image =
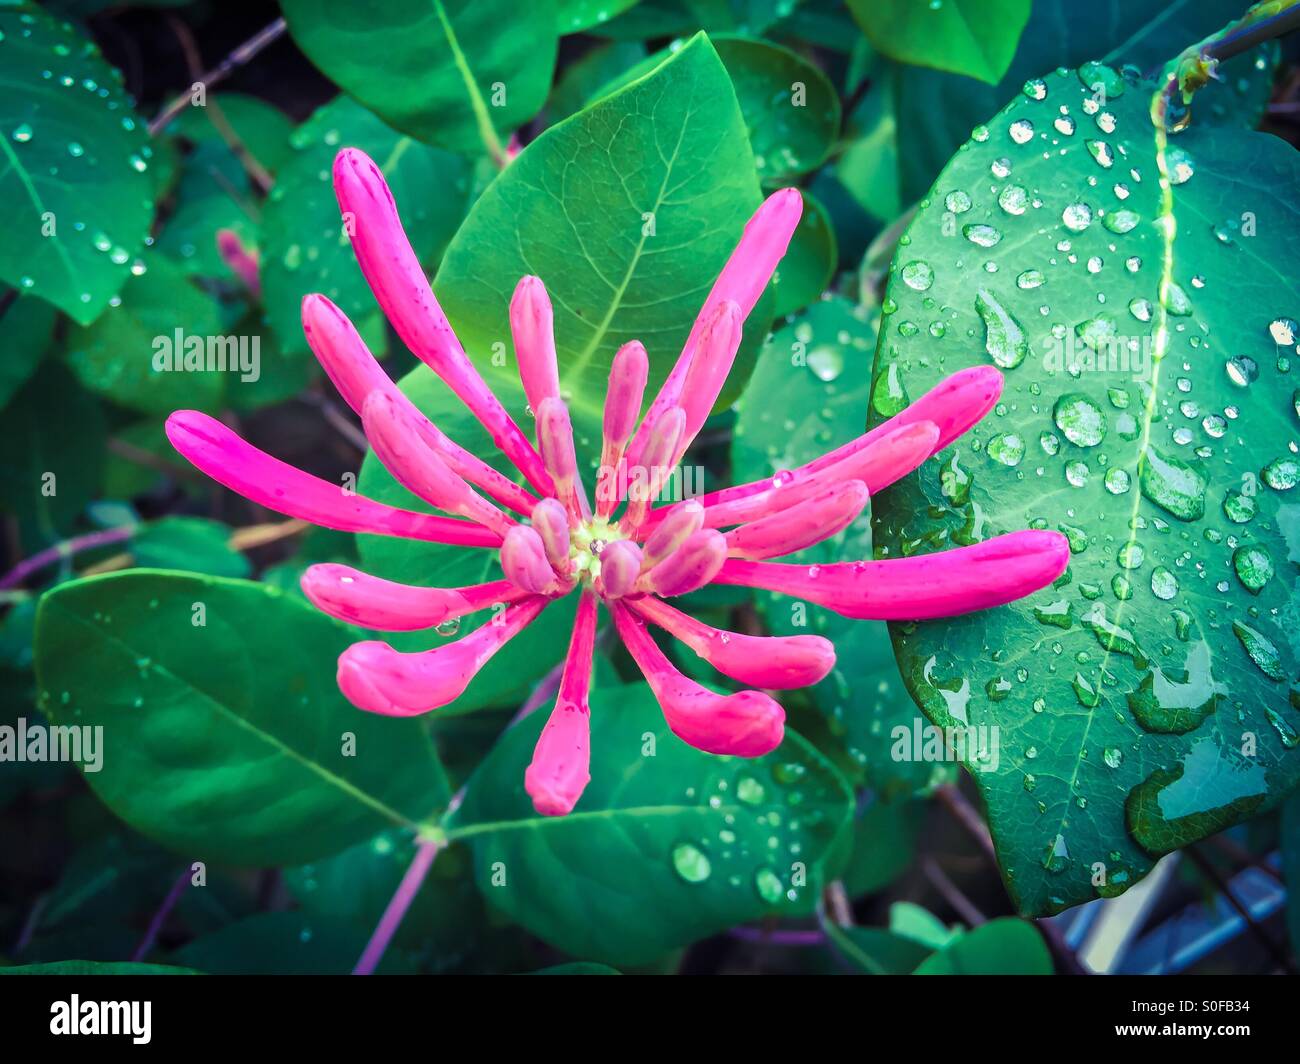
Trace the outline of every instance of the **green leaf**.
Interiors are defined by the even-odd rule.
[[[852,856],[842,878],[851,897],[857,897],[883,889],[900,876],[913,861],[916,841],[922,826],[925,803],[905,800],[887,801],[878,799],[871,802],[855,819]]]
[[[382,170],[400,208],[404,228],[418,257],[425,262],[434,262],[464,216],[469,190],[469,169],[466,160],[399,134],[350,98],[341,95],[318,110],[293,132],[293,156],[284,164],[264,210],[261,231],[262,260],[260,273],[268,319],[283,351],[292,355],[309,351],[301,328],[300,307],[303,296],[317,292],[326,295],[358,323],[376,313],[374,299],[357,265],[332,186],[332,163],[342,147],[358,147],[368,153]]]
[[[313,63],[341,88],[393,127],[420,140],[465,153],[477,153],[531,118],[543,105],[550,87],[557,48],[557,14],[552,0],[539,0],[522,5],[495,0],[392,0],[382,5],[359,5],[349,0],[289,0],[281,5],[296,43]]]
[[[598,975],[621,975],[618,970],[606,965],[590,962],[573,962],[553,966],[526,974],[537,976],[575,976]]]
[[[230,528],[218,521],[197,517],[169,516],[147,524],[133,536],[131,549],[137,565],[143,568],[177,569],[223,577],[242,578],[250,575],[251,567],[244,555],[229,545]]]
[[[0,506],[21,520],[23,545],[30,550],[51,543],[69,530],[88,503],[97,495],[104,472],[106,423],[99,403],[79,386],[75,378],[62,363],[47,360],[5,407],[3,445],[0,449]]]
[[[1242,15],[1245,6],[1238,0],[1097,0],[1083,4],[1076,0],[1036,0],[1011,66],[994,87],[959,76],[917,66],[899,66],[890,71],[898,128],[904,132],[898,162],[905,204],[923,197],[939,172],[977,125],[987,120],[1028,81],[1059,67],[1075,68],[1097,58],[1117,68],[1129,63],[1146,72],[1159,67],[1177,52]],[[1258,54],[1249,54],[1222,64],[1222,79],[1201,92],[1194,115],[1197,123],[1234,124],[1229,112],[1241,115],[1255,104],[1244,104],[1261,92],[1266,100],[1272,78],[1254,68]]]
[[[739,37],[717,37],[713,42],[732,80],[750,138],[760,179],[778,184],[818,166],[829,153],[840,130],[841,110],[839,96],[820,69],[788,48],[765,41]]]
[[[576,113],[604,87],[613,83],[646,59],[646,49],[641,43],[614,41],[597,46],[564,67],[552,92],[542,116],[546,125],[551,125]]]
[[[807,192],[803,192],[804,211],[787,250],[773,278],[774,315],[779,318],[792,314],[817,300],[830,286],[838,260],[836,237],[832,221],[822,204]]]
[[[1012,62],[1020,36],[1030,16],[1031,0],[943,0],[939,3],[920,3],[915,0],[849,0],[848,7],[877,51],[900,61],[966,75],[991,84],[998,82]]]
[[[63,976],[80,976],[93,975],[97,976],[162,975],[199,975],[204,973],[193,969],[173,966],[132,962],[103,962],[75,960],[53,962],[27,965],[0,966],[0,975]]]
[[[1147,872],[1154,858],[1270,807],[1300,780],[1300,720],[1289,680],[1297,676],[1292,561],[1297,524],[1293,477],[1295,312],[1286,266],[1300,235],[1300,210],[1273,191],[1300,183],[1300,155],[1277,138],[1233,129],[1192,127],[1159,156],[1149,112],[1152,84],[1115,81],[1105,109],[1092,98],[1094,72],[1052,74],[1034,96],[1020,95],[949,166],[910,227],[892,269],[877,358],[874,412],[880,417],[963,366],[997,363],[1007,371],[1000,405],[941,458],[873,500],[877,544],[891,555],[927,552],[1030,526],[1060,529],[1071,538],[1072,566],[1057,585],[1010,606],[944,621],[892,626],[900,667],[913,695],[937,726],[997,727],[997,756],[975,773],[1009,889],[1023,912],[1037,914],[1120,892]],[[1175,181],[1162,204],[1161,166]]]
[[[86,780],[104,802],[134,829],[189,857],[242,865],[301,863],[335,853],[391,824],[412,824],[446,802],[446,779],[419,722],[374,717],[348,705],[334,684],[335,659],[356,635],[304,604],[262,584],[138,569],[65,583],[42,598],[37,618],[36,666],[41,708],[55,723],[102,727],[100,771],[85,772]]]
[[[619,345],[636,338],[644,343],[651,359],[647,396],[653,396],[675,361],[713,281],[761,200],[744,125],[727,73],[707,38],[699,35],[651,73],[543,133],[484,191],[444,256],[434,288],[457,333],[485,377],[520,421],[526,410],[513,359],[496,355],[509,350],[508,304],[519,278],[534,273],[544,280],[553,302],[561,380],[574,420],[581,454],[594,461],[600,445],[600,421],[610,364]],[[746,340],[721,402],[729,402],[744,381],[768,320],[761,304],[750,317]]]
[[[463,804],[447,822],[451,839],[472,839],[479,887],[490,903],[553,945],[573,955],[615,964],[645,964],[668,950],[746,920],[811,912],[820,886],[820,863],[848,824],[851,792],[834,768],[792,731],[778,750],[757,760],[717,757],[693,750],[670,733],[648,687],[640,684],[592,692],[592,779],[573,813],[556,819],[537,815],[523,789],[524,772],[548,711],[543,710],[507,731],[471,779]],[[579,881],[580,891],[563,886]]]
[[[866,927],[840,927],[827,921],[824,926],[827,935],[839,954],[861,973],[873,975],[906,975],[914,971],[930,954],[930,949],[911,938],[878,928]]]
[[[19,296],[0,319],[4,325],[6,350],[5,357],[0,362],[0,406],[7,404],[18,389],[31,377],[51,344],[57,313],[51,305],[34,298],[23,298]]]
[[[914,971],[914,975],[1053,975],[1054,967],[1050,955],[1040,933],[1029,923],[1013,918],[991,920],[963,934],[924,960]]]
[[[295,975],[346,974],[351,972],[367,943],[368,933],[360,928],[335,923],[300,912],[267,912],[253,915],[193,941],[173,953],[172,960],[205,973],[231,975]],[[389,949],[377,970],[382,974],[398,974],[411,971],[410,961],[395,949]]]
[[[742,399],[732,444],[733,481],[740,483],[769,478],[781,470],[792,469],[856,438],[865,430],[870,386],[869,362],[877,322],[863,309],[837,298],[813,304],[799,319],[777,332],[766,345]],[[835,643],[838,664],[828,677],[808,691],[851,760],[870,784],[890,794],[911,792],[944,778],[945,766],[892,759],[889,738],[896,727],[911,731],[919,715],[907,696],[894,661],[885,623],[847,619],[822,606],[760,591],[757,601],[769,628],[777,635],[820,634]],[[843,532],[788,559],[811,564],[872,558],[870,519],[866,513]]]
[[[555,0],[557,33],[564,35],[580,32],[591,29],[623,13],[637,4],[639,0]]]
[[[216,301],[193,286],[178,267],[158,252],[147,255],[147,270],[126,283],[120,305],[114,306],[89,326],[71,328],[66,343],[66,360],[86,388],[121,405],[147,413],[165,414],[179,408],[215,409],[219,406],[227,377],[238,379],[237,337],[223,337]],[[186,355],[202,365],[202,369],[185,368]]]
[[[22,3],[0,9],[4,52],[3,94],[0,98],[0,230],[8,235],[0,248],[0,280],[53,304],[82,325],[90,323],[106,308],[128,277],[128,264],[146,236],[153,216],[152,183],[147,171],[152,153],[143,123],[121,85],[121,74],[105,62],[95,44],[34,6]]]

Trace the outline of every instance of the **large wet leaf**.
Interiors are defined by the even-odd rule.
[[[1295,356],[1297,307],[1288,265],[1300,236],[1300,211],[1276,191],[1300,180],[1300,156],[1282,140],[1241,130],[1194,127],[1161,151],[1149,114],[1152,83],[1126,84],[1105,70],[1085,69],[1033,83],[953,159],[908,231],[892,268],[877,361],[872,413],[882,418],[955,369],[993,362],[1007,372],[1002,401],[985,421],[921,472],[875,499],[876,545],[890,555],[930,551],[1025,527],[1059,528],[1072,540],[1072,566],[1058,585],[1007,607],[961,618],[892,628],[901,668],[917,700],[937,725],[999,727],[998,758],[976,773],[1009,889],[1023,911],[1039,913],[1122,891],[1145,873],[1155,858],[1273,805],[1300,779],[1297,745],[1295,561],[1297,557]],[[1100,106],[1090,86],[1106,82],[1109,102]]]
[[[499,0],[388,0],[384,3],[357,3],[353,0],[287,0],[282,5],[293,39],[313,63],[341,88],[395,128],[428,143],[467,153],[481,152],[490,138],[502,139],[541,109],[550,88],[557,47],[557,15],[552,0],[516,4]]]
[[[153,214],[152,182],[147,171],[152,152],[143,125],[121,85],[121,74],[105,62],[95,44],[32,5],[11,5],[0,11],[0,226],[0,279],[57,306],[82,325],[95,320],[129,277],[130,261],[146,237]]]
[[[296,599],[263,584],[152,570],[137,570],[68,582],[43,597],[38,611],[35,651],[40,706],[55,724],[102,728],[98,770],[84,771],[88,784],[112,810],[135,829],[189,857],[241,865],[300,863],[336,853],[394,823],[409,826],[447,801],[447,781],[426,734],[417,722],[376,717],[349,706],[334,684],[335,660],[357,634]]]
[[[764,349],[742,400],[732,446],[733,481],[740,483],[763,479],[810,461],[860,435],[867,421],[871,355],[876,335],[875,320],[864,310],[839,299],[815,303],[807,312],[773,335]],[[807,690],[846,754],[869,784],[887,793],[910,792],[926,785],[934,774],[943,780],[943,765],[893,760],[891,735],[897,726],[911,731],[919,716],[900,679],[884,622],[847,619],[822,606],[761,591],[757,599],[770,630],[779,635],[819,634],[836,644],[837,666],[824,681]],[[784,560],[812,564],[871,558],[870,514],[866,513],[841,533]]]
[[[551,295],[562,386],[574,418],[581,453],[593,458],[600,445],[600,421],[610,364],[619,345],[640,339],[650,356],[648,396],[653,395],[675,361],[714,280],[760,200],[752,153],[729,77],[708,39],[699,35],[651,73],[544,132],[482,193],[445,255],[434,286],[453,325],[487,381],[500,392],[518,421],[527,416],[510,343],[508,304],[520,276],[540,275]],[[761,303],[748,320],[745,343],[724,399],[735,397],[767,325]]]
[[[923,66],[899,64],[890,72],[900,149],[898,164],[904,201],[910,203],[921,197],[973,127],[995,114],[1025,81],[1061,66],[1073,68],[1098,57],[1113,65],[1132,64],[1146,73],[1160,67],[1169,57],[1240,16],[1246,5],[1238,0],[1036,0],[1010,66],[995,86]],[[1272,78],[1255,69],[1258,53],[1229,60],[1222,68],[1222,80],[1206,88],[1197,103],[1197,121],[1248,125],[1259,119]]]
[[[568,954],[613,963],[645,964],[671,949],[741,922],[773,916],[811,913],[821,886],[820,864],[847,825],[851,810],[849,789],[832,765],[792,731],[779,749],[761,759],[718,757],[695,750],[672,735],[646,685],[596,689],[592,697],[591,781],[573,813],[565,817],[539,817],[523,789],[524,772],[546,716],[544,709],[506,733],[472,778],[463,804],[450,821],[451,837],[472,840],[479,887],[490,903]]]

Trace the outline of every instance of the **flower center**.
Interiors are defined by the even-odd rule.
[[[601,568],[600,555],[610,543],[628,538],[616,522],[611,522],[608,518],[594,517],[583,522],[571,531],[569,556],[573,563],[573,574],[588,587],[599,577]]]

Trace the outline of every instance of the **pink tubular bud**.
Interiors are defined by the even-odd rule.
[[[553,313],[551,304],[541,279],[535,276],[525,276],[519,281],[510,305],[510,323],[520,376],[529,405],[536,411],[545,398],[559,397],[560,389],[553,329]]]
[[[638,587],[669,597],[686,594],[708,584],[722,567],[726,560],[727,544],[723,534],[714,529],[702,529],[689,536],[675,552],[659,563],[641,578]]]
[[[384,631],[411,631],[433,627],[499,603],[509,604],[525,596],[526,592],[505,580],[449,589],[407,585],[376,577],[342,564],[323,563],[310,566],[300,579],[300,585],[307,598],[320,610],[340,620],[366,628]]]
[[[537,432],[539,444],[547,470],[555,486],[555,495],[565,506],[571,517],[580,519],[587,515],[586,505],[577,477],[577,463],[570,417],[566,404],[556,396],[542,401],[536,410]]]
[[[236,275],[252,295],[256,296],[260,295],[259,256],[256,248],[246,249],[238,233],[231,229],[222,228],[217,231],[216,240],[219,257]]]
[[[623,459],[624,449],[639,416],[648,377],[648,357],[643,346],[637,341],[630,341],[616,352],[611,368],[604,411],[602,456],[598,475],[597,514],[607,518],[623,498],[624,464]]]
[[[729,556],[757,560],[782,556],[805,548],[841,532],[856,519],[868,502],[868,491],[859,480],[829,486],[817,495],[732,530],[726,534]]]
[[[572,568],[569,555],[570,543],[570,523],[563,504],[552,497],[539,502],[532,512],[532,525],[541,538],[547,559],[556,573],[561,576],[567,576]]]
[[[629,488],[629,504],[623,523],[633,534],[641,523],[650,504],[671,475],[675,465],[686,422],[685,412],[679,407],[673,407],[661,415],[649,436],[642,458],[642,465],[630,471],[636,474],[636,483]]]
[[[666,515],[656,526],[644,544],[642,572],[650,570],[676,551],[689,537],[703,526],[705,515],[704,507],[693,499],[678,504],[665,511]]]
[[[471,518],[503,535],[514,525],[513,521],[489,502],[477,494],[464,479],[454,472],[420,433],[413,408],[399,404],[384,392],[371,392],[363,405],[362,416],[366,436],[380,459],[398,481],[432,505],[447,512]]]
[[[547,558],[542,538],[534,528],[524,525],[515,525],[505,536],[501,550],[502,567],[508,580],[531,594],[551,595],[558,589],[559,581]]]
[[[685,377],[680,402],[686,413],[685,435],[680,445],[681,452],[699,432],[716,402],[732,366],[741,341],[744,315],[739,305],[732,300],[723,300],[718,306],[702,331],[697,348]]]
[[[611,608],[618,631],[658,700],[670,729],[689,745],[709,753],[747,757],[759,757],[774,750],[783,740],[785,715],[781,706],[769,696],[758,691],[748,690],[721,696],[687,678],[674,668],[645,629],[644,624],[621,603],[613,603]]]
[[[620,598],[632,592],[636,584],[641,564],[641,550],[632,540],[618,540],[606,545],[600,556],[600,578],[604,597],[612,599]]]

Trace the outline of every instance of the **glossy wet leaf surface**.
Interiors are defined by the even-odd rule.
[[[820,888],[820,863],[848,822],[851,795],[839,774],[806,742],[788,730],[782,747],[760,759],[714,757],[687,746],[669,732],[656,702],[644,684],[594,690],[592,700],[592,779],[573,813],[559,819],[537,816],[523,788],[524,773],[549,706],[508,731],[471,779],[465,801],[449,823],[451,835],[472,841],[478,883],[486,899],[547,941],[573,955],[610,963],[644,964],[675,947],[738,923],[773,915],[810,913]]]
[[[327,857],[393,823],[408,824],[434,813],[447,796],[447,782],[426,735],[417,722],[382,718],[355,710],[338,691],[334,679],[335,660],[357,634],[266,584],[137,569],[68,583],[43,597],[37,618],[36,663],[40,708],[57,725],[102,726],[101,769],[83,774],[96,794],[133,828],[188,857],[245,866],[293,863]]]
[[[83,325],[96,319],[130,276],[130,265],[147,234],[153,215],[153,191],[149,163],[152,153],[147,134],[121,84],[121,74],[105,62],[95,44],[33,6],[20,9],[11,6],[0,12],[0,230],[7,236],[0,244],[0,280],[49,302]]]
[[[1160,163],[1148,110],[1152,88],[1091,69],[1052,75],[1025,92],[958,153],[919,212],[895,258],[878,352],[873,406],[877,420],[964,365],[996,364],[1007,373],[1001,402],[982,423],[925,469],[875,500],[877,546],[894,555],[937,550],[1023,527],[1058,528],[1072,541],[1071,569],[1058,585],[1011,606],[950,621],[893,626],[900,667],[915,696],[936,725],[1000,727],[996,762],[975,767],[1008,887],[1023,911],[1041,913],[1128,888],[1162,854],[1252,815],[1278,801],[1300,779],[1293,593],[1297,525],[1294,288],[1285,273],[1300,234],[1297,207],[1273,192],[1300,178],[1295,149],[1265,134],[1198,126],[1172,137]],[[1103,107],[1086,87],[1101,77],[1111,86]],[[1160,164],[1170,176],[1169,203],[1161,203]]]

